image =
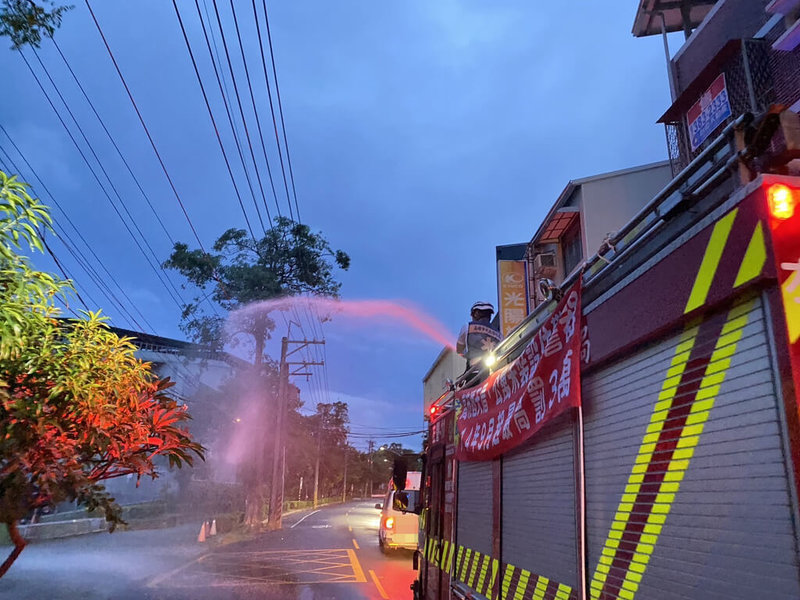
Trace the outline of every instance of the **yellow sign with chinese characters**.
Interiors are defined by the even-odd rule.
[[[528,296],[526,260],[498,260],[498,285],[500,328],[504,338],[518,325],[524,320],[528,313]]]

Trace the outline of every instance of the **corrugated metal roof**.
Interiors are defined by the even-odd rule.
[[[681,7],[685,6],[688,10],[690,30],[696,28],[703,20],[717,2],[717,0],[640,0],[632,30],[634,37],[643,37],[662,33],[662,21],[661,14],[663,14],[667,32],[684,31],[684,19]]]

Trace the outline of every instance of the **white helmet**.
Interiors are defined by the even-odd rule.
[[[478,301],[473,304],[470,310],[471,313],[475,311],[489,311],[494,313],[494,308],[492,304],[488,302]]]

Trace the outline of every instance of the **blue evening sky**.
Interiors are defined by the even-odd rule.
[[[663,128],[654,122],[670,103],[661,38],[634,39],[630,32],[637,2],[540,2],[528,0],[406,0],[402,2],[272,0],[268,5],[301,218],[352,257],[351,271],[341,274],[343,299],[403,299],[423,308],[455,333],[466,318],[469,305],[478,298],[496,301],[494,246],[528,241],[568,180],[667,158]],[[244,224],[171,4],[166,0],[95,0],[91,3],[200,237],[208,247],[225,228]],[[0,121],[114,277],[160,335],[181,338],[178,307],[143,258],[62,127],[24,63],[5,37],[0,39]],[[422,379],[441,346],[393,327],[360,326],[349,321],[326,325],[329,398],[349,401],[354,431],[421,429]],[[57,34],[57,40],[174,239],[197,245],[155,158],[83,1],[77,0]],[[50,40],[38,52],[160,261],[169,256],[170,244],[91,112]],[[252,223],[258,224],[212,71],[193,1],[178,1]],[[286,210],[250,1],[235,0],[282,210]],[[87,295],[92,295],[119,326],[128,326],[56,240],[53,248]],[[228,0],[217,0],[246,110],[249,105]],[[308,405],[325,398],[325,377],[317,376],[317,383],[304,388]],[[7,138],[0,132],[0,145],[32,180]],[[58,103],[32,51],[24,53]],[[37,257],[37,264],[54,271],[52,260]],[[68,227],[61,213],[54,212],[55,220]]]

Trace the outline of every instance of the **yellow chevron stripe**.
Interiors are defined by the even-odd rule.
[[[488,569],[491,560],[488,555],[484,555],[480,569],[480,573],[478,579],[477,584],[475,588],[478,592],[485,595],[483,586],[485,582]]]
[[[735,280],[734,287],[738,287],[760,275],[767,258],[762,221],[759,220],[752,235],[747,248]]]
[[[563,584],[559,584],[558,589],[555,596],[555,600],[568,600],[570,594],[572,590],[570,587]]]
[[[698,327],[694,326],[684,331],[680,338],[663,383],[648,426],[612,524],[590,586],[590,599],[598,600],[610,570],[616,550],[629,520],[634,501],[640,490],[648,464],[652,459],[655,444],[660,434],[667,416],[669,406],[675,395],[697,337]]]
[[[514,600],[523,600],[523,598],[527,588],[528,581],[531,575],[529,571],[522,569],[518,583],[515,591]]]
[[[537,579],[537,583],[532,596],[532,600],[543,600],[546,591],[549,583],[549,579],[545,577],[541,576]]]
[[[682,476],[688,466],[720,389],[731,363],[754,303],[750,301],[731,310],[724,325],[704,374],[701,384],[690,410],[690,415],[678,441],[677,448],[668,466],[668,471],[680,471]],[[654,507],[648,518],[644,534],[640,539],[634,552],[633,560],[637,568],[631,567],[626,573],[622,586],[627,600],[633,600],[635,594],[638,590],[642,574],[648,565],[665,519],[670,509],[680,485],[676,482],[666,492],[663,485],[656,496]],[[647,526],[653,526],[648,532]],[[682,450],[683,454],[677,456]]]
[[[463,556],[465,548],[463,546],[459,545],[458,549],[458,553],[456,558],[456,562],[453,574],[458,578],[457,575],[463,563]]]
[[[498,571],[499,565],[499,561],[496,559],[492,559],[491,566],[491,572],[490,579],[488,583],[486,597],[487,595],[488,600],[493,600],[495,583]]]
[[[440,569],[444,570],[448,553],[450,541],[446,540],[445,539],[439,559],[439,565]]]
[[[714,226],[685,309],[685,314],[703,305],[708,295],[724,249],[739,208],[733,210],[718,221]]]
[[[479,564],[483,558],[482,554],[478,552],[475,552],[470,571],[469,580],[465,583],[474,589],[475,589],[474,583]]]
[[[446,572],[451,573],[451,569],[453,558],[454,553],[456,545],[454,543],[450,545],[449,551],[447,554],[447,559],[445,569]]]
[[[470,557],[472,553],[472,549],[466,549],[463,563],[461,566],[461,574],[459,578],[457,578],[463,582],[466,582],[467,569],[470,562]]]
[[[501,588],[500,595],[501,600],[507,600],[509,593],[509,589],[511,580],[515,569],[512,565],[508,564],[505,571]]]
[[[781,286],[783,303],[786,316],[788,334],[790,343],[795,344],[800,336],[800,271],[794,271],[791,275]]]

